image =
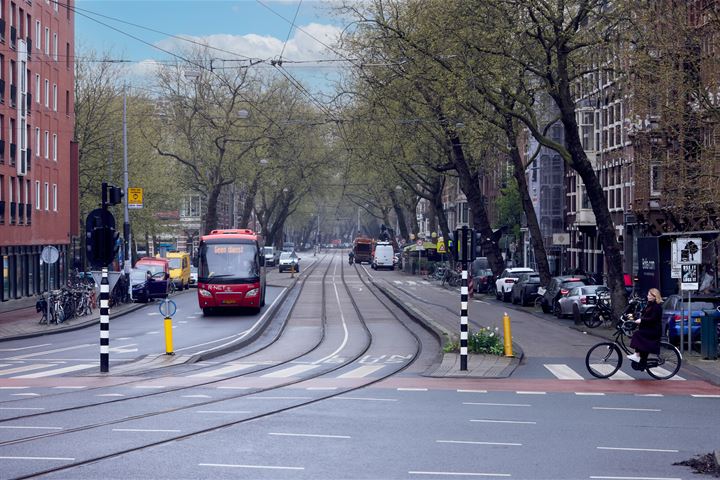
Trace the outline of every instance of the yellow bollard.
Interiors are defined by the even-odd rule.
[[[513,356],[511,326],[510,317],[506,311],[503,316],[504,334],[504,350],[505,356],[511,357]]]
[[[166,347],[166,355],[174,355],[173,347],[172,332],[172,321],[171,317],[165,317],[164,320],[165,339]]]
[[[295,265],[294,261],[291,265],[291,278],[294,278],[295,270]]]

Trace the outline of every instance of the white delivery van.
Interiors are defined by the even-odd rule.
[[[373,256],[372,267],[375,269],[385,268],[394,269],[394,252],[392,244],[388,242],[378,242],[375,247],[374,258]]]

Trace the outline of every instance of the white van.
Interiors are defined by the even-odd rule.
[[[371,266],[375,269],[385,268],[394,269],[394,250],[392,244],[388,242],[378,242],[375,247],[374,257]]]
[[[264,246],[263,249],[263,253],[265,260],[265,266],[275,266],[276,264],[276,255],[273,246]]]

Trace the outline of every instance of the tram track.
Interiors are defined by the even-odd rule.
[[[25,478],[57,472],[67,471],[81,466],[160,445],[190,438],[278,414],[335,397],[370,386],[400,372],[413,363],[422,350],[421,342],[415,333],[384,303],[370,285],[358,273],[358,277],[372,294],[376,300],[386,311],[413,339],[415,347],[408,361],[378,377],[366,379],[358,384],[329,393],[320,394],[313,398],[300,401],[288,406],[277,408],[232,421],[210,426],[180,435],[175,435],[165,439],[95,456],[57,467],[16,477]],[[113,421],[96,423],[56,432],[23,438],[0,443],[0,447],[35,442],[40,443],[53,437],[76,433],[111,425],[181,412],[185,410],[241,399],[297,385],[310,380],[322,378],[355,362],[369,351],[373,344],[374,335],[363,315],[346,280],[341,256],[341,279],[359,322],[367,335],[364,343],[355,355],[344,361],[309,375],[304,375],[292,380],[278,383],[270,387],[202,402],[193,402],[189,405],[117,419]],[[294,357],[297,359],[310,354],[322,345],[325,339],[325,323],[327,319],[327,297],[326,293],[328,272],[333,262],[331,261],[323,276],[322,289],[322,300],[323,331],[320,339],[313,348],[301,355]],[[228,381],[228,376],[216,381],[160,392],[153,392],[154,396],[205,385]],[[49,415],[57,412],[43,412],[35,415],[14,417],[18,419],[39,415]],[[258,370],[237,375],[232,378],[242,378],[258,371]],[[265,370],[288,364],[288,361],[261,369]],[[137,396],[118,400],[137,400],[146,396]],[[336,288],[336,299],[341,310],[342,306]],[[334,279],[332,287],[337,288]]]

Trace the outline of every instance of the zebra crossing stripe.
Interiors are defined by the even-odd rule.
[[[266,374],[261,376],[263,378],[285,378],[294,376],[311,370],[320,366],[318,365],[295,365],[295,366],[284,369]]]
[[[15,373],[19,373],[28,371],[41,369],[49,367],[53,367],[57,364],[35,364],[31,365],[26,365],[9,369],[4,370],[0,370],[0,375],[10,375]]]
[[[383,365],[365,365],[347,372],[337,377],[338,378],[362,378],[367,376],[383,368]]]
[[[562,364],[544,364],[544,367],[552,373],[556,378],[563,380],[583,380],[584,378],[573,370],[568,365]]]
[[[80,364],[51,370],[18,376],[12,377],[18,379],[27,379],[47,377],[56,375],[60,375],[66,373],[78,371],[96,367],[96,364]]]
[[[232,365],[228,365],[222,368],[190,375],[189,378],[198,377],[215,377],[220,376],[226,374],[232,373],[249,368],[255,366],[255,364],[234,364]]]

